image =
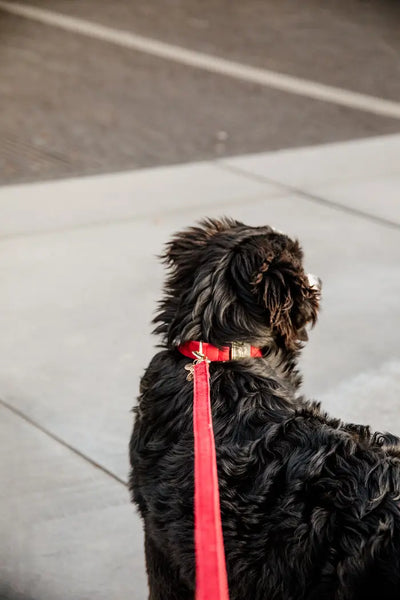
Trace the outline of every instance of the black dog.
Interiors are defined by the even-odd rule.
[[[178,235],[168,244],[165,259],[171,270],[156,320],[156,332],[162,335],[165,348],[153,358],[142,380],[130,450],[132,469],[130,486],[144,522],[147,568],[151,600],[193,600],[195,590],[193,495],[192,383],[186,380],[185,366],[191,361],[177,350],[177,345],[189,340],[208,342],[219,347],[242,341],[262,349],[263,357],[211,363],[211,399],[217,455],[223,529],[231,600],[369,600],[400,599],[400,453],[397,437],[370,433],[369,427],[345,424],[326,415],[318,404],[307,402],[296,394],[301,380],[295,366],[299,350],[306,335],[305,325],[316,323],[319,302],[320,286],[310,282],[302,267],[302,250],[297,242],[269,227],[253,228],[229,219],[209,220]]]

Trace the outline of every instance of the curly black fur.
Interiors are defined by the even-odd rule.
[[[169,244],[164,258],[171,268],[160,310],[156,318],[157,332],[163,335],[165,348],[153,358],[143,378],[130,447],[132,496],[144,521],[147,568],[151,600],[193,600],[194,594],[192,383],[187,381],[184,366],[189,362],[174,346],[190,339],[203,340],[221,346],[240,339],[263,348],[263,357],[210,364],[212,408],[217,454],[223,528],[231,600],[390,600],[400,598],[400,453],[397,437],[371,433],[368,427],[349,425],[328,417],[317,404],[308,402],[296,394],[301,380],[296,369],[296,361],[307,323],[315,324],[319,301],[319,289],[310,285],[302,266],[302,254],[299,244],[269,227],[252,228],[227,218],[219,221],[209,220],[176,236]]]

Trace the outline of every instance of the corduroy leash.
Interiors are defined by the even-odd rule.
[[[196,600],[229,600],[228,588],[221,518],[215,445],[210,402],[209,371],[207,360],[202,360],[193,366],[194,391],[193,410],[194,445],[194,469],[195,489],[194,494],[195,528],[196,578]]]
[[[221,517],[215,445],[212,420],[210,396],[209,371],[208,363],[212,361],[223,361],[238,358],[262,356],[262,351],[247,344],[238,343],[219,349],[212,345],[200,342],[188,342],[177,348],[181,353],[195,359],[193,363],[189,363],[185,368],[189,372],[187,379],[194,381],[193,415],[194,449],[194,491],[196,582],[196,600],[229,600],[229,596]]]

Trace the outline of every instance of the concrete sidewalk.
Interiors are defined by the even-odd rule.
[[[35,600],[88,599],[140,600],[146,597],[141,525],[130,504],[125,484],[128,472],[127,445],[132,424],[131,410],[141,373],[155,349],[149,325],[161,287],[162,271],[155,257],[172,232],[204,216],[229,215],[254,225],[268,223],[301,239],[308,269],[323,279],[323,311],[302,360],[305,394],[319,398],[334,415],[400,433],[400,348],[398,332],[400,315],[400,135],[172,167],[62,181],[0,188],[0,356],[0,452],[0,580]]]

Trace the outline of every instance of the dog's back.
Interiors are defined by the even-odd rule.
[[[367,428],[347,426],[326,417],[316,405],[287,401],[288,390],[262,374],[262,366],[242,363],[211,364],[212,402],[220,487],[221,507],[231,600],[246,598],[258,599],[365,598],[397,598],[400,594],[400,567],[399,452],[394,448],[384,449],[384,438],[371,437]],[[186,381],[185,358],[166,350],[155,357],[145,375],[131,443],[132,489],[145,524],[148,570],[153,576],[153,599],[193,598],[194,584],[192,384]]]
[[[263,348],[263,357],[211,364],[211,400],[217,455],[223,529],[231,600],[392,599],[400,597],[400,454],[395,436],[371,436],[368,427],[346,425],[325,415],[316,404],[308,403],[298,396],[299,377],[296,368],[299,336],[303,339],[305,323],[315,321],[320,291],[305,280],[299,246],[269,228],[253,229],[231,221],[207,222],[202,230],[190,230],[171,241],[167,257],[174,265],[157,321],[167,348],[155,356],[143,377],[130,447],[132,492],[144,521],[147,565],[151,600],[185,600],[194,598],[193,481],[192,383],[186,380],[185,366],[189,361],[174,346],[190,338],[219,343],[245,339]]]

